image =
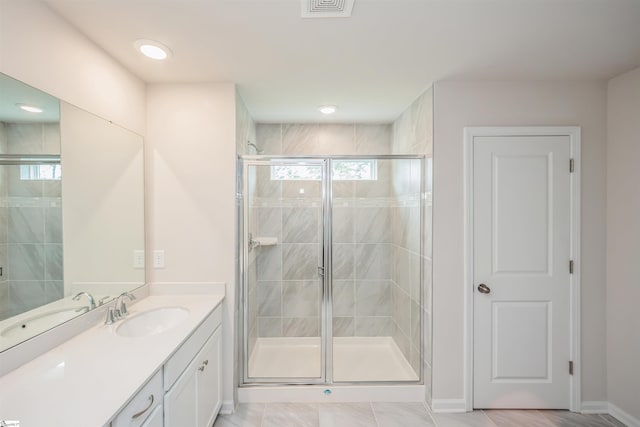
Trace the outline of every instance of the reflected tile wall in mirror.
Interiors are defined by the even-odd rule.
[[[63,285],[63,264],[61,198],[61,188],[59,180],[27,179],[21,174],[22,165],[0,165],[0,178],[3,182],[0,186],[0,236],[2,248],[0,259],[2,274],[0,278],[0,294],[3,298],[3,302],[0,306],[0,320],[13,316],[59,299],[64,294]],[[58,123],[3,123],[0,127],[0,150],[6,154],[60,154],[60,132]]]
[[[7,172],[5,168],[0,168],[0,266],[6,266],[8,258],[7,237],[7,233],[8,211],[7,206],[8,182]],[[0,278],[0,321],[10,316],[9,293],[9,284],[5,273]],[[7,126],[4,122],[0,121],[0,154],[4,154],[8,152],[8,133]]]

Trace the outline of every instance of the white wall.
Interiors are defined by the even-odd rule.
[[[434,90],[434,270],[434,324],[433,399],[460,399],[464,398],[463,373],[463,260],[463,127],[468,126],[503,126],[576,125],[582,128],[582,330],[582,401],[606,401],[605,338],[605,150],[606,87],[604,83],[586,82],[466,82],[444,81],[436,84]]]
[[[236,144],[235,137],[235,85],[228,83],[214,84],[154,84],[147,87],[147,136],[145,142],[145,152],[147,250],[165,250],[165,269],[153,269],[153,265],[147,265],[147,282],[152,283],[203,283],[226,282],[226,294],[223,312],[223,366],[234,367],[233,320],[235,276],[235,167]],[[224,401],[233,399],[233,369],[224,369]]]
[[[640,169],[637,164],[640,157],[640,68],[612,79],[608,84],[607,135],[607,331],[607,390],[609,402],[640,420],[640,370],[638,363],[640,356],[640,319],[638,308],[640,297],[639,263],[640,255],[640,193],[637,186],[640,181]]]
[[[116,123],[139,134],[144,134],[145,108],[144,83],[126,70],[92,42],[43,4],[32,0],[0,0],[0,72],[4,73],[70,103]]]

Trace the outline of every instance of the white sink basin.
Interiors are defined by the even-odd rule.
[[[188,317],[189,312],[186,308],[180,307],[163,307],[143,312],[121,321],[121,323],[116,329],[116,334],[125,337],[141,337],[155,335],[161,333],[178,325]]]
[[[33,335],[38,334],[58,324],[74,318],[83,313],[89,310],[89,306],[75,306],[71,307],[60,308],[44,311],[16,322],[0,331],[0,336],[7,338],[20,335]]]

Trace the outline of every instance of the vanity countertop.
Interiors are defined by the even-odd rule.
[[[224,295],[151,295],[130,306],[128,319],[137,313],[156,308],[181,306],[189,310],[189,316],[181,323],[159,334],[142,337],[129,338],[116,335],[115,330],[122,321],[107,325],[101,323],[76,336],[28,363],[0,378],[0,420],[19,420],[21,427],[63,426],[68,427],[98,427],[106,424],[168,359],[195,329],[224,299]]]

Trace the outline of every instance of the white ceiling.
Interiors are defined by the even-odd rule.
[[[146,82],[235,82],[253,118],[258,122],[391,122],[433,82],[442,79],[606,79],[640,65],[640,0],[356,0],[351,18],[301,19],[300,0],[43,0],[126,67]],[[159,41],[172,48],[173,58],[162,63],[143,58],[133,49],[133,42],[140,37]],[[339,111],[329,118],[322,118],[316,107],[326,103],[339,105]]]

